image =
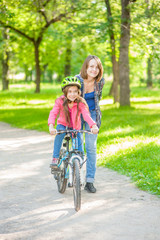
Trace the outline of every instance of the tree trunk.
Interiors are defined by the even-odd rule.
[[[148,88],[152,88],[152,63],[150,57],[148,58],[147,69],[147,86]]]
[[[36,86],[35,93],[39,93],[40,91],[40,80],[41,72],[40,68],[39,53],[39,42],[35,41],[34,43],[35,51],[35,56],[36,70],[36,82],[35,80]]]
[[[118,70],[119,72],[118,67],[118,61],[117,63],[116,58],[115,60],[113,55],[112,58],[112,65],[113,77],[113,81],[109,91],[109,96],[111,96],[111,94],[114,98],[114,103],[119,102],[119,88],[118,90],[119,82],[119,77]]]
[[[9,60],[9,53],[7,49],[7,45],[6,42],[8,38],[7,31],[9,30],[4,29],[3,32],[4,45],[3,50],[2,68],[2,90],[5,91],[3,90],[8,90],[9,88],[8,72],[9,68],[8,62]]]
[[[53,75],[52,71],[48,70],[47,75],[48,75],[49,83],[53,83],[53,80],[52,75]]]
[[[119,67],[119,72],[120,92],[120,106],[130,106],[130,95],[129,76],[129,57],[128,55],[129,51],[130,31],[130,17],[129,0],[121,0],[122,11],[121,18],[121,28],[120,47]]]
[[[8,65],[9,53],[7,52],[4,54],[6,55],[5,60],[3,57],[2,62],[2,88],[3,92],[4,90],[8,90],[9,88],[8,72],[9,67]]]
[[[119,102],[119,93],[118,88],[119,82],[118,67],[118,62],[116,60],[116,56],[114,55],[112,55],[112,61],[113,77],[113,89],[114,103]]]
[[[147,66],[147,86],[148,88],[152,88],[152,65],[151,56],[148,57]],[[147,5],[146,11],[146,15],[148,19],[148,26],[152,25],[151,24],[152,17],[150,11],[150,2],[149,0],[145,0],[145,1]],[[153,37],[150,36],[149,39],[148,38],[150,45],[153,41]],[[152,48],[152,53],[153,51],[153,46]]]
[[[30,70],[29,73],[29,81],[33,82],[32,81],[33,70]]]
[[[43,71],[42,69],[41,74],[42,76],[41,81],[46,82],[47,82],[46,71],[48,64],[44,64],[46,65],[43,65]]]
[[[67,77],[65,76],[70,76],[71,74],[71,57],[72,51],[71,46],[72,48],[71,44],[72,42],[72,38],[68,38],[67,41],[66,52],[65,61],[64,76]]]
[[[109,95],[113,95],[114,99],[114,103],[118,102],[119,101],[119,97],[118,86],[119,82],[118,67],[118,62],[116,60],[116,51],[115,40],[114,33],[113,28],[114,30],[113,24],[113,20],[111,11],[110,4],[109,0],[105,0],[106,5],[107,9],[107,17],[109,24],[109,32],[110,42],[112,54],[112,66],[113,78],[113,82],[110,90]]]
[[[26,64],[24,64],[25,78],[25,82],[28,82],[29,77],[29,73],[28,68]]]

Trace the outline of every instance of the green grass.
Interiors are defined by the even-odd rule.
[[[39,131],[48,131],[48,127],[47,123],[49,112],[52,108],[54,104],[55,98],[61,95],[61,90],[59,85],[55,85],[51,87],[49,84],[44,84],[40,94],[35,94],[34,91],[35,86],[32,84],[29,85],[21,84],[10,85],[10,91],[0,92],[0,120],[11,124],[12,126],[27,129],[35,129]]]
[[[102,111],[102,124],[98,139],[98,165],[107,167],[117,171],[130,177],[135,184],[141,189],[160,196],[160,113],[160,96],[158,88],[150,89],[135,86],[131,87],[131,107],[120,107],[116,104],[112,104],[113,100],[107,96],[109,87],[106,83],[103,93],[103,99],[101,107]],[[23,84],[19,85],[10,85],[10,92],[0,92],[0,120],[9,123],[13,126],[28,129],[35,129],[39,131],[44,131],[48,132],[48,127],[47,123],[49,112],[52,108],[56,97],[57,97],[61,94],[60,85],[41,84],[42,89],[40,94],[34,94],[34,90],[35,86],[33,84],[25,85]]]

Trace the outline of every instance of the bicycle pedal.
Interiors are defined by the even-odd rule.
[[[73,184],[72,183],[68,183],[68,187],[71,188],[73,187]]]
[[[57,174],[55,175],[54,173],[54,179],[57,180],[58,180],[58,175]]]
[[[51,172],[52,174],[59,173],[62,171],[58,168],[51,168]]]

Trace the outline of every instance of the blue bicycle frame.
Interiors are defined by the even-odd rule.
[[[80,132],[85,132],[89,133],[89,131],[83,130],[61,130],[63,131],[58,131],[58,133],[66,133],[65,139],[68,143],[67,150],[64,157],[63,156],[58,165],[59,169],[63,161],[67,161],[68,163],[65,172],[65,178],[70,180],[69,181],[72,185],[72,174],[73,162],[75,158],[79,160],[80,164],[80,168],[82,168],[83,164],[87,161],[85,160],[84,162],[81,156],[84,154],[82,152],[78,151],[78,142],[77,133]],[[72,150],[69,149],[69,143],[71,137],[72,139]],[[83,173],[81,170],[81,177],[82,185],[83,183],[82,178],[83,180]]]

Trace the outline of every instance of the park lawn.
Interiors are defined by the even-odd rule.
[[[49,112],[52,108],[54,104],[56,98],[61,95],[60,85],[55,85],[51,87],[49,84],[44,84],[40,94],[35,94],[34,92],[35,84],[15,84],[10,86],[10,91],[0,92],[0,121],[6,122],[10,124],[14,127],[17,127],[27,129],[34,129],[40,131],[44,131],[48,132],[48,124],[47,126]]]
[[[97,164],[117,171],[122,174],[129,176],[134,183],[141,189],[160,196],[160,137],[160,96],[158,87],[151,90],[144,88],[146,87],[131,86],[131,107],[120,107],[116,104],[113,104],[113,99],[107,96],[109,88],[108,85],[104,87],[103,96],[103,100],[101,101],[102,119],[102,123],[98,139],[97,149],[98,153],[98,160]],[[61,93],[60,85],[41,84],[42,89],[40,94],[34,94],[34,84],[22,85],[10,85],[10,91],[6,92],[0,92],[0,121],[10,123],[12,126],[22,128],[48,132],[48,128],[47,121],[49,113],[53,106],[56,97],[58,97]]]

